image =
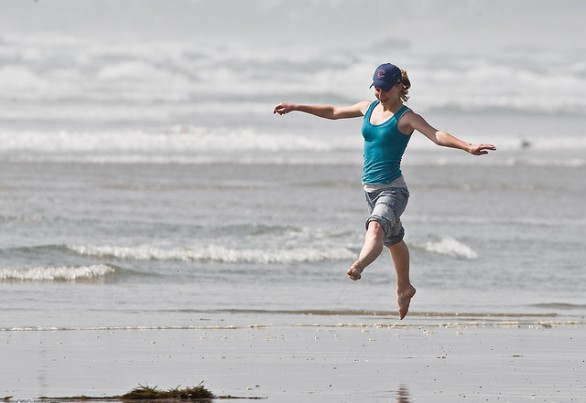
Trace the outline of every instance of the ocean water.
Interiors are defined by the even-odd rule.
[[[272,115],[273,106],[282,100],[343,105],[372,97],[368,88],[371,71],[379,62],[376,49],[330,49],[326,59],[318,50],[277,47],[268,49],[174,43],[107,42],[73,36],[5,36],[0,39],[0,318],[0,329],[157,328],[295,321],[304,316],[316,321],[357,321],[375,315],[388,324],[397,322],[392,261],[386,251],[365,273],[361,282],[350,282],[345,273],[361,248],[367,211],[360,185],[361,155],[360,120],[330,122],[300,114]],[[413,83],[411,106],[434,125],[468,141],[494,143],[499,151],[480,157],[438,147],[416,133],[404,158],[403,170],[412,196],[403,219],[412,258],[411,278],[418,291],[405,322],[438,324],[464,317],[485,323],[495,320],[583,324],[586,313],[585,182],[586,65],[579,54],[523,51],[478,56],[476,52],[422,54],[405,47],[397,58],[408,70]],[[515,85],[492,85],[505,80],[515,81]]]

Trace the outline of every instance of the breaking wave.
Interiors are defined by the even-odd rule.
[[[471,248],[463,243],[459,241],[454,238],[449,237],[445,237],[438,240],[426,242],[423,247],[426,251],[448,256],[460,258],[470,259],[474,259],[478,258],[478,254]]]
[[[0,281],[70,281],[91,280],[102,279],[107,276],[115,273],[115,269],[108,265],[100,264],[85,266],[43,266],[24,268],[0,268]]]
[[[268,264],[286,264],[306,262],[317,262],[352,258],[354,254],[350,249],[342,247],[324,247],[316,248],[306,247],[274,249],[235,249],[212,245],[201,247],[173,248],[167,249],[146,245],[130,247],[116,246],[97,246],[67,245],[66,248],[80,255],[104,258],[127,260],[173,260],[203,262],[212,262],[232,264],[237,263]]]

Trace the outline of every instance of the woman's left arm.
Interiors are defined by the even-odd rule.
[[[421,116],[413,112],[409,112],[402,117],[399,123],[399,127],[402,132],[411,132],[415,129],[427,137],[436,144],[442,146],[460,149],[474,155],[479,155],[486,154],[490,151],[496,150],[495,146],[491,144],[473,144],[463,141],[447,132],[438,130],[432,126]]]

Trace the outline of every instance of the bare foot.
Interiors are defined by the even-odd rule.
[[[361,274],[364,269],[361,265],[356,262],[348,269],[347,273],[351,280],[356,281],[360,279],[361,279]]]
[[[398,303],[400,320],[402,320],[407,314],[411,300],[416,293],[416,289],[412,285],[399,292],[398,290]]]

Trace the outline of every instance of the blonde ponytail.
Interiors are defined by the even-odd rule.
[[[409,90],[411,86],[411,84],[407,74],[406,70],[401,69],[401,75],[402,77],[401,82],[403,86],[403,89],[400,96],[403,102],[407,102],[409,98],[408,93]]]

